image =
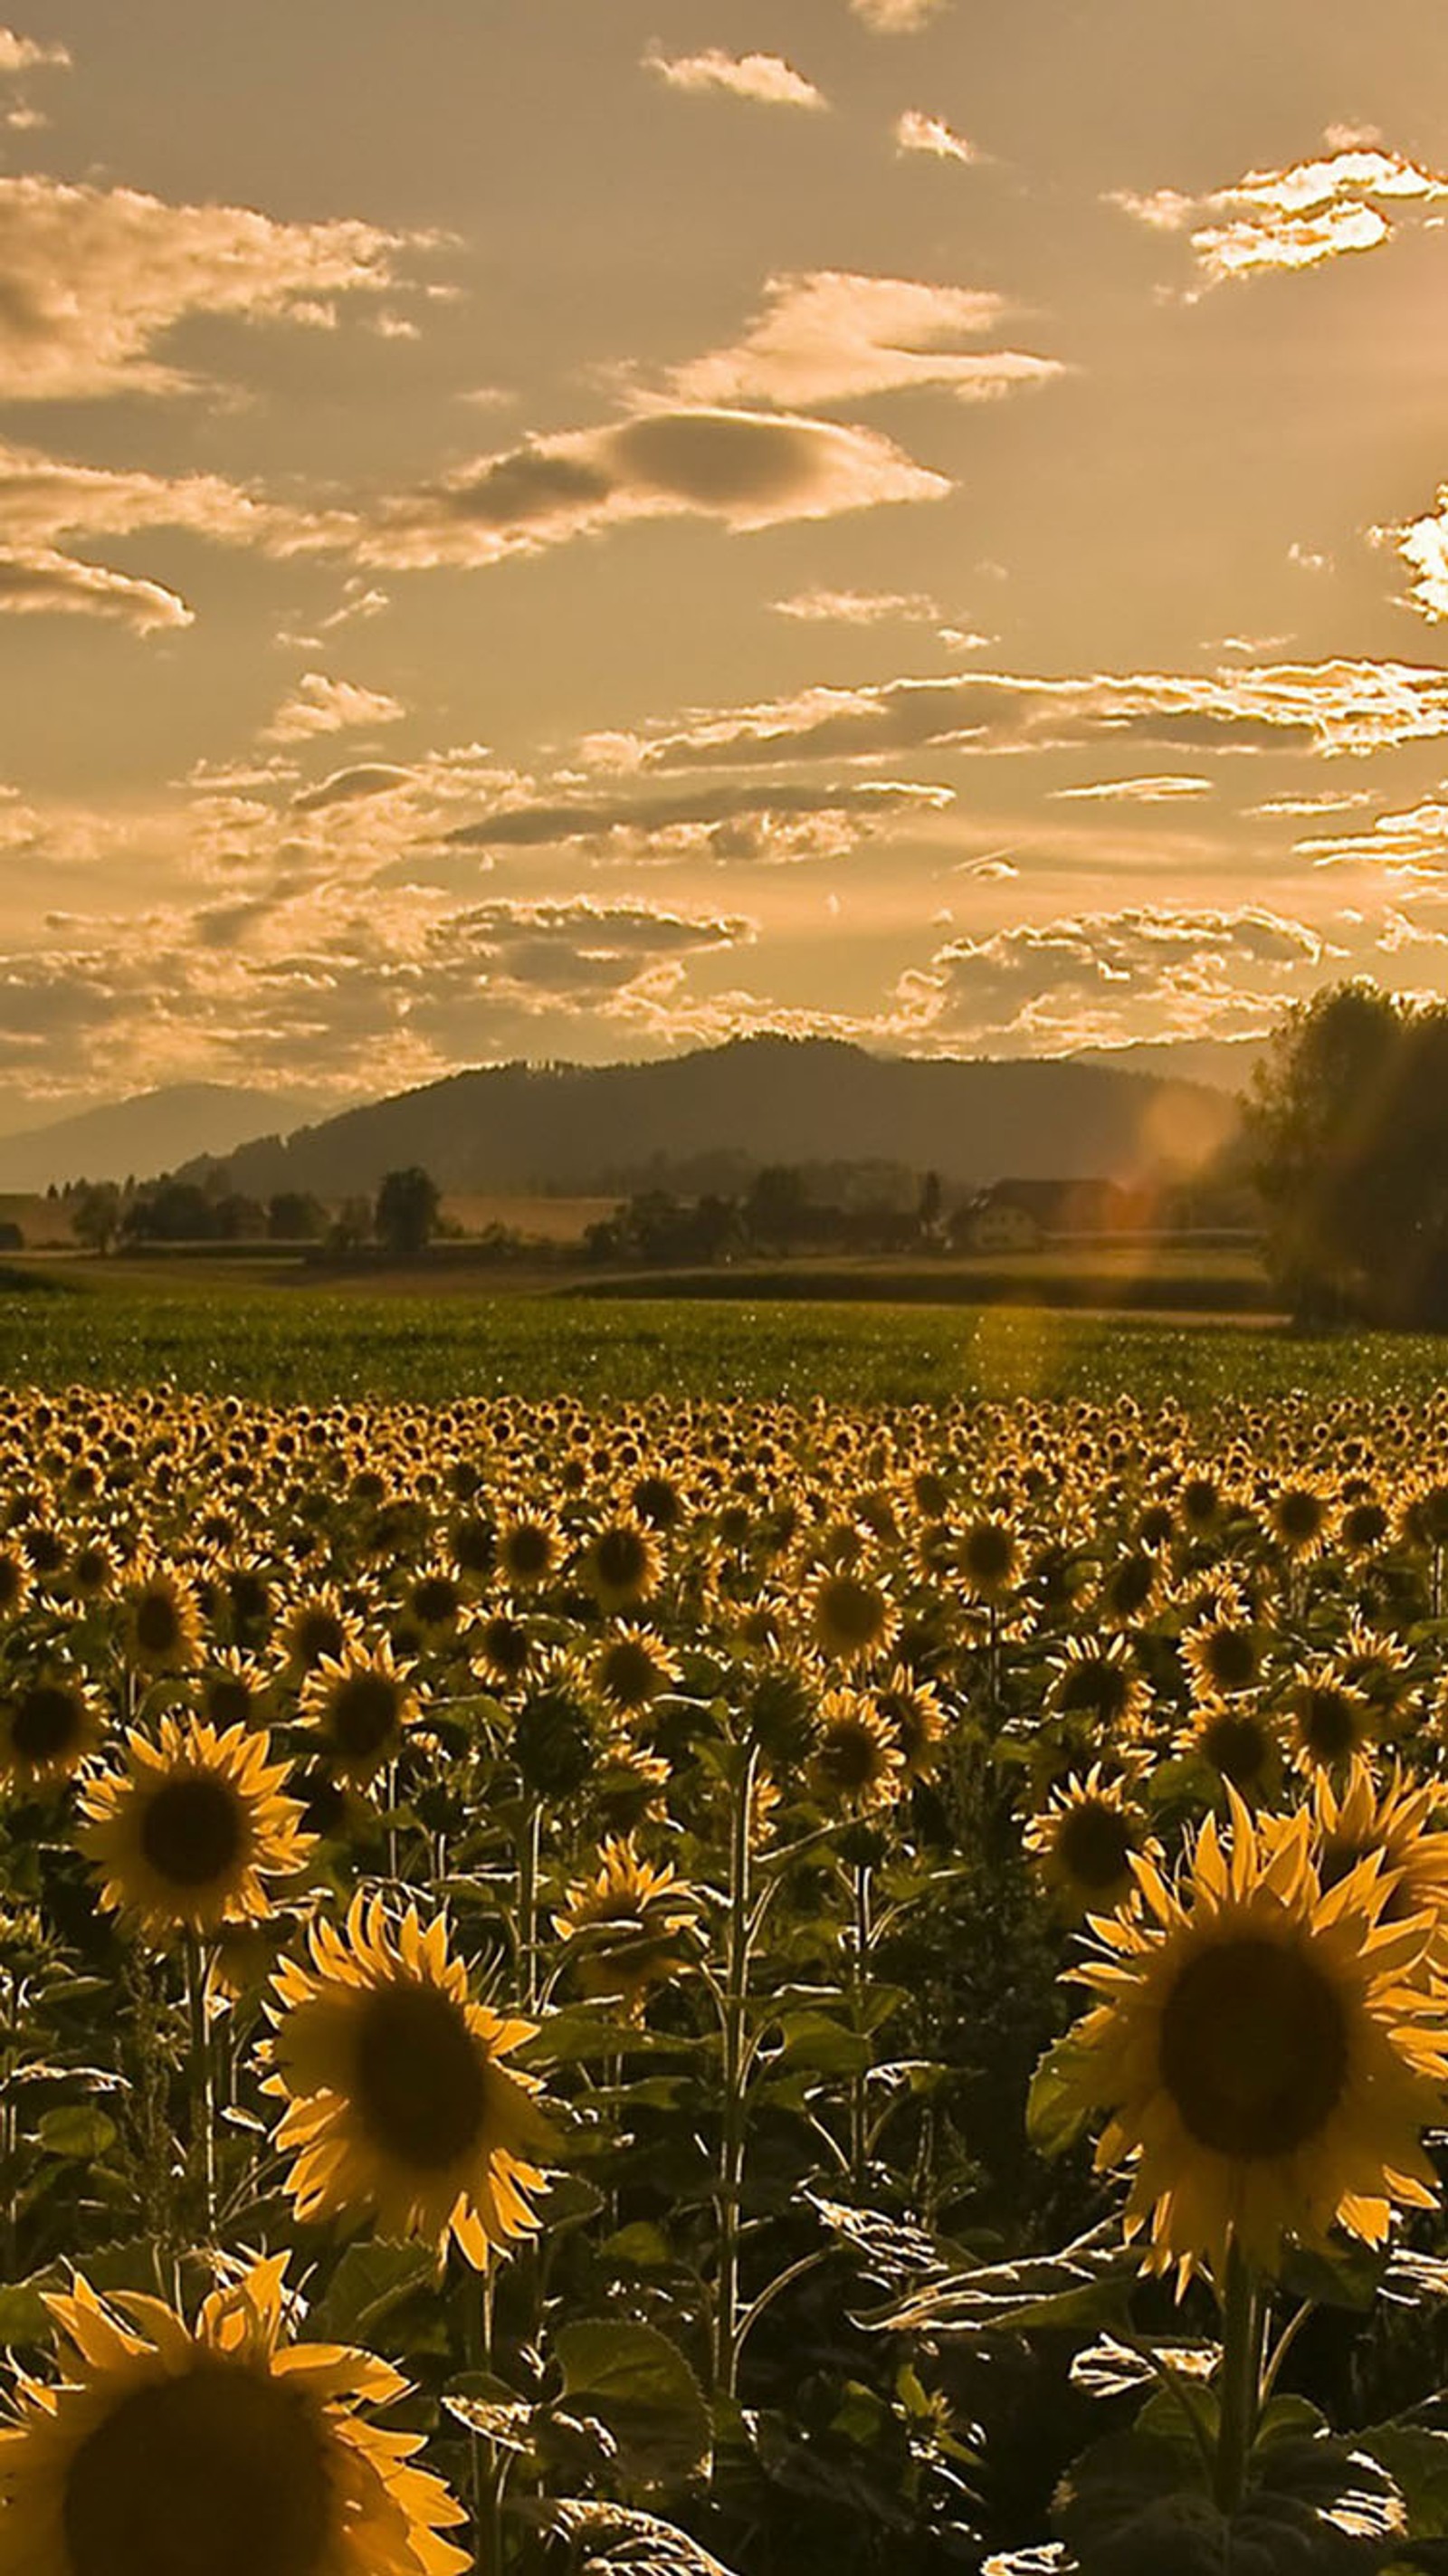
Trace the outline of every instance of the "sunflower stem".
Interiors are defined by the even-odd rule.
[[[469,2436],[476,2576],[501,2576],[503,2557],[500,2466],[496,2447],[482,2434],[474,2430]],[[464,2352],[469,2371],[493,2374],[495,2272],[491,2260],[482,2271],[467,2270],[462,2285]]]
[[[527,1798],[517,1850],[518,1886],[518,1943],[522,2005],[525,2012],[532,2015],[538,2004],[537,1890],[540,1860],[542,1812],[540,1799],[531,1795]]]
[[[852,1981],[857,2029],[867,1987],[872,1936],[871,1901],[871,1871],[868,1863],[856,1863],[853,1875],[854,1903]],[[868,2078],[862,2069],[850,2078],[850,2166],[852,2186],[857,2200],[865,2196],[869,2159]]]
[[[737,1785],[732,1813],[726,1971],[722,2021],[722,2126],[718,2187],[719,2250],[716,2289],[715,2383],[717,2395],[732,2401],[735,2395],[739,2346],[738,2321],[740,2212],[746,2124],[747,2014],[751,1941],[750,1826],[758,1751],[752,1746]]]
[[[193,1931],[185,1935],[186,1977],[190,2032],[191,2165],[200,2173],[204,2201],[205,2233],[208,2243],[214,2237],[216,2226],[216,2102],[208,2007],[208,1966],[200,1937]]]
[[[1224,2283],[1218,2289],[1223,2325],[1223,2356],[1219,2381],[1220,2415],[1215,2468],[1216,2501],[1223,2513],[1234,2514],[1242,2502],[1261,2404],[1263,2343],[1269,2305],[1259,2280],[1235,2240],[1228,2249]]]

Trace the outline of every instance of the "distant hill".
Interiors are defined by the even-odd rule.
[[[760,1036],[677,1057],[604,1067],[512,1065],[476,1070],[242,1148],[227,1155],[231,1187],[262,1197],[285,1186],[328,1198],[373,1192],[386,1170],[418,1162],[448,1191],[579,1192],[634,1186],[652,1165],[726,1152],[760,1163],[881,1160],[937,1172],[950,1184],[982,1184],[999,1177],[1107,1177],[1129,1182],[1198,1167],[1234,1132],[1236,1110],[1220,1093],[1203,1086],[1063,1060],[999,1061],[879,1057],[847,1042]]]
[[[79,1179],[122,1181],[129,1175],[149,1177],[204,1156],[223,1156],[265,1130],[289,1130],[308,1114],[312,1104],[240,1087],[199,1083],[163,1088],[0,1137],[0,1192],[34,1192]]]
[[[1238,1096],[1246,1090],[1257,1064],[1265,1058],[1270,1041],[1265,1037],[1138,1042],[1113,1049],[1102,1048],[1077,1050],[1070,1061],[1109,1067],[1200,1084]]]

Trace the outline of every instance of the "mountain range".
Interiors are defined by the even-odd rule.
[[[312,1112],[310,1103],[240,1087],[199,1083],[171,1086],[0,1135],[0,1193],[31,1193],[83,1179],[123,1181],[128,1175],[151,1177],[201,1156],[221,1157],[264,1131],[291,1128]]]
[[[1226,1093],[1204,1085],[1063,1059],[996,1060],[875,1056],[851,1042],[762,1035],[679,1056],[611,1066],[513,1064],[471,1071],[281,1134],[260,1138],[225,1154],[230,1187],[261,1198],[285,1187],[327,1199],[372,1193],[390,1168],[422,1164],[444,1190],[499,1193],[615,1191],[667,1180],[670,1168],[719,1152],[746,1156],[753,1164],[892,1161],[959,1186],[1002,1178],[1105,1177],[1136,1183],[1198,1168],[1224,1147],[1236,1128],[1236,1105]]]

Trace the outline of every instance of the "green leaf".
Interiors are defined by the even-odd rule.
[[[782,2048],[770,2063],[772,2074],[807,2072],[844,2077],[868,2073],[874,2055],[869,2039],[819,2012],[810,2011],[785,2015],[781,2021]]]
[[[548,2526],[587,2554],[582,2561],[590,2576],[606,2576],[609,2570],[627,2571],[627,2576],[730,2576],[730,2572],[690,2535],[663,2520],[629,2507],[592,2499],[563,2499],[542,2508]]]
[[[887,2309],[860,2320],[874,2328],[960,2335],[1102,2326],[1123,2322],[1139,2271],[1139,2258],[1122,2243],[1118,2224],[1113,2219],[1054,2255],[978,2267],[921,2287]]]
[[[437,2275],[436,2257],[427,2247],[370,2242],[349,2247],[342,2256],[325,2295],[314,2312],[311,2325],[319,2337],[345,2343],[366,2343],[385,2318]]]
[[[0,2286],[0,2348],[49,2344],[53,2331],[49,2313],[44,2304],[43,2291],[59,2289],[64,2285],[54,2269],[32,2275],[28,2280],[8,2286]]]
[[[636,2320],[580,2320],[563,2327],[554,2340],[554,2351],[563,2376],[563,2397],[601,2419],[618,2443],[627,2465],[649,2482],[687,2475],[701,2464],[710,2449],[710,2418],[692,2369],[673,2343],[655,2328]]]
[[[1448,2434],[1408,2424],[1388,2422],[1372,2427],[1355,2437],[1355,2448],[1375,2461],[1395,2483],[1404,2500],[1414,2540],[1448,2537]]]
[[[115,2124],[103,2113],[89,2104],[80,2103],[60,2106],[45,2113],[37,2124],[36,2140],[45,2153],[73,2161],[86,2161],[105,2155],[119,2134]]]
[[[1077,2144],[1088,2127],[1092,2107],[1089,2090],[1081,2081],[1088,2054],[1075,2029],[1053,2044],[1039,2061],[1029,2089],[1026,2114],[1027,2137],[1037,2152],[1051,2159],[1059,2156]]]

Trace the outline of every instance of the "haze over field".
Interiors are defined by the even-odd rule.
[[[178,0],[34,0],[0,42],[0,1131],[160,1086],[210,1082],[344,1106],[512,1057],[610,1063],[776,1028],[910,1054],[1038,1055],[1255,1037],[1295,998],[1356,971],[1405,990],[1448,992],[1448,686],[1437,623],[1448,609],[1448,22],[1437,0],[1214,0],[1014,0],[844,0],[497,1],[421,14],[366,0],[200,12]]]

